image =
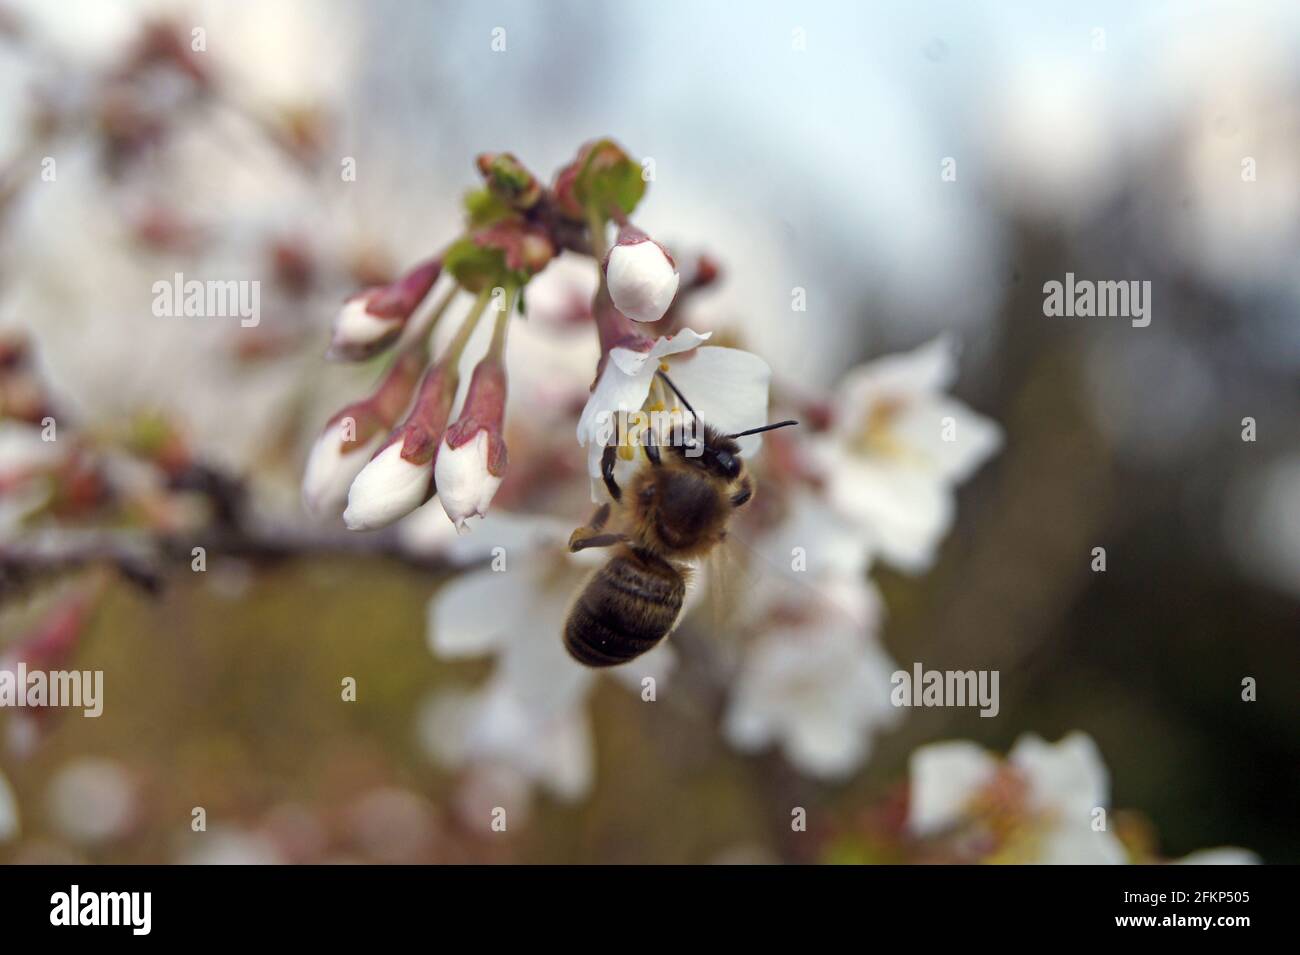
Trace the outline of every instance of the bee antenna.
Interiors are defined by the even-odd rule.
[[[675,385],[662,370],[658,370],[656,373],[670,388],[696,420],[699,420],[699,416],[689,402]]]
[[[759,427],[728,435],[726,437],[733,439],[741,437],[760,433],[785,427],[798,425],[799,422],[791,419],[769,424]]]

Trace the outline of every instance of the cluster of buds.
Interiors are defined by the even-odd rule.
[[[632,323],[657,322],[668,312],[679,287],[679,274],[670,253],[627,219],[646,191],[641,167],[610,139],[587,143],[547,188],[511,153],[481,154],[475,162],[485,184],[465,197],[466,227],[458,239],[390,284],[370,287],[347,299],[335,322],[328,357],[343,361],[366,361],[387,353],[394,355],[375,392],[333,414],[311,452],[303,480],[304,501],[317,514],[341,516],[349,529],[374,530],[397,521],[436,495],[451,522],[463,532],[470,517],[485,515],[506,469],[505,405],[508,388],[505,357],[508,328],[514,310],[524,311],[525,286],[564,249],[592,257],[601,277],[592,312],[602,343],[649,344]],[[474,368],[461,405],[456,409],[462,355],[481,317],[492,305],[497,318],[490,346]],[[449,344],[436,356],[429,343],[435,327],[457,298],[474,300]],[[618,228],[613,246],[608,243],[611,224]]]

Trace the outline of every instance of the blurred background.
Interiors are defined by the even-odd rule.
[[[0,767],[22,825],[0,845],[0,861],[431,861],[656,862],[893,860],[874,848],[907,786],[909,753],[935,740],[970,739],[1003,753],[1025,732],[1091,735],[1103,757],[1128,844],[1171,859],[1210,845],[1243,845],[1268,862],[1300,862],[1294,807],[1300,791],[1300,270],[1300,9],[1290,3],[1094,2],[1087,11],[1025,3],[662,3],[0,2],[0,411],[17,422],[53,415],[85,452],[35,508],[18,480],[0,481],[0,546],[16,547],[52,528],[136,530],[152,536],[238,524],[263,530],[213,550],[206,574],[190,573],[187,546],[161,575],[84,537],[81,554],[7,561],[0,582],[0,653],[30,644],[105,675],[105,715],[0,713]],[[846,776],[800,773],[776,750],[745,754],[728,745],[712,703],[653,708],[608,680],[590,690],[590,783],[540,792],[508,765],[450,765],[429,742],[426,717],[439,698],[487,679],[489,660],[439,660],[428,648],[429,599],[459,574],[440,555],[362,542],[302,513],[298,486],[307,449],[329,415],[364,391],[376,371],[324,362],[330,321],[345,294],[392,277],[454,238],[477,152],[510,149],[547,181],[584,141],[607,134],[655,166],[636,222],[656,237],[715,259],[721,278],[691,299],[691,322],[739,337],[794,392],[828,396],[848,369],[949,333],[961,344],[954,395],[1003,429],[1003,446],[957,493],[956,519],[926,573],[870,568],[885,609],[878,639],[900,666],[1001,671],[999,717],[953,708],[904,711]],[[260,280],[262,323],[157,318],[152,283],[176,274]],[[1152,323],[1044,316],[1042,285],[1065,276],[1152,282]],[[586,518],[584,463],[566,406],[555,442],[511,449],[581,485],[577,497],[531,504],[570,526]],[[563,312],[571,291],[563,259],[536,306]],[[105,446],[130,452],[107,479],[84,462]],[[104,484],[140,488],[127,507],[106,505]],[[490,831],[488,808],[512,806],[508,832]],[[808,808],[808,833],[790,832],[793,805]],[[356,678],[357,702],[339,702],[341,677]],[[565,371],[562,358],[546,353],[538,376]],[[1257,701],[1240,702],[1243,678],[1258,680]],[[1106,573],[1090,569],[1094,547],[1107,549]],[[206,810],[207,832],[192,831],[193,808]],[[677,665],[691,673],[689,629]]]

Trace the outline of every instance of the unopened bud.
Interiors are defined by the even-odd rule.
[[[433,492],[433,461],[448,418],[458,379],[456,368],[441,362],[428,368],[412,408],[404,422],[389,436],[388,441],[357,475],[348,493],[348,504],[343,516],[346,526],[353,530],[372,530],[391,524],[427,501]]]
[[[654,322],[661,319],[671,304],[677,290],[680,278],[672,258],[667,250],[635,227],[625,225],[620,231],[619,239],[606,258],[605,273],[610,295],[616,308],[627,317],[639,322]]]
[[[435,481],[439,498],[447,515],[460,531],[465,531],[468,517],[485,515],[504,475],[507,463],[506,446],[502,435],[507,384],[505,370],[499,359],[488,356],[476,366],[461,414],[456,422],[447,429],[436,459]]]
[[[347,301],[336,318],[330,352],[331,357],[352,361],[364,360],[382,352],[396,341],[411,317],[428,294],[441,272],[441,259],[435,259],[418,266],[391,284],[367,289]]]
[[[310,511],[318,515],[338,516],[346,505],[349,487],[388,433],[409,401],[424,362],[423,352],[417,349],[408,349],[396,359],[373,394],[346,406],[331,418],[311,449],[304,472],[302,491],[304,503]]]
[[[478,156],[476,161],[479,170],[484,177],[490,190],[508,205],[517,210],[526,211],[536,205],[542,194],[541,184],[531,172],[511,153],[486,153]]]
[[[371,530],[387,526],[414,510],[428,499],[433,474],[427,463],[422,464],[408,460],[403,456],[403,442],[399,439],[386,446],[367,463],[352,483],[348,493],[348,504],[343,516],[346,526],[352,530]]]

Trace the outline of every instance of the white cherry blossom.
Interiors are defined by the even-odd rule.
[[[593,500],[600,500],[598,483],[602,450],[614,433],[618,412],[641,411],[651,397],[657,371],[665,370],[704,422],[729,434],[766,424],[770,368],[761,358],[743,350],[704,345],[711,333],[700,334],[688,328],[669,336],[660,336],[646,352],[622,347],[611,348],[605,367],[581,414],[577,431],[579,443],[588,449],[588,472],[593,481]],[[752,456],[761,447],[761,436],[753,435],[738,439],[742,456]]]
[[[1013,792],[1019,817],[1012,844],[997,847],[998,857],[1009,861],[1051,864],[1118,864],[1127,861],[1123,844],[1107,829],[1096,828],[1097,810],[1109,810],[1109,775],[1094,741],[1084,733],[1074,732],[1052,745],[1033,734],[1022,735],[1004,762],[972,742],[944,742],[921,747],[911,757],[908,826],[916,835],[935,835],[984,812],[980,799],[997,788],[1000,781]],[[1008,800],[988,800],[1002,806]]]
[[[873,538],[879,557],[905,571],[916,572],[929,568],[939,542],[952,525],[955,510],[953,490],[1002,445],[1001,427],[944,394],[956,375],[955,350],[948,337],[941,337],[909,353],[884,357],[849,372],[839,385],[834,402],[836,421],[830,434],[814,441],[814,451],[827,481],[827,494],[835,508]]]

